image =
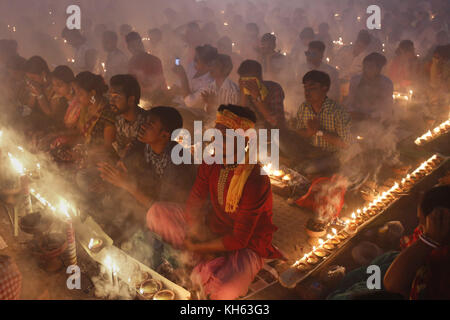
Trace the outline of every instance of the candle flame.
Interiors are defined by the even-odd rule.
[[[93,249],[92,248],[94,244],[94,240],[92,237],[89,242],[88,247],[89,249]]]
[[[19,174],[23,175],[25,171],[25,169],[20,161],[13,156],[12,155],[12,154],[8,152],[8,156],[15,171],[16,170]]]
[[[70,214],[69,213],[69,205],[67,201],[66,200],[61,198],[59,204],[59,208],[60,212],[64,215],[69,219],[71,218]]]

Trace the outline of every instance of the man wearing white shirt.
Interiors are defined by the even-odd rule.
[[[196,52],[193,64],[189,64],[186,72],[181,65],[175,66],[174,71],[178,76],[181,84],[181,93],[184,98],[185,105],[190,108],[200,109],[204,109],[204,103],[201,94],[206,91],[207,88],[213,80],[209,72],[212,63],[218,57],[217,49],[209,45],[196,47]]]
[[[209,85],[201,95],[205,104],[205,111],[211,116],[215,117],[215,113],[220,105],[238,104],[240,99],[240,90],[238,85],[228,78],[233,68],[231,57],[223,54],[219,54],[216,60],[212,64],[210,71],[210,74],[214,80]]]

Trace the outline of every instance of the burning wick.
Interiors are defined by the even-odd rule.
[[[94,240],[92,237],[89,242],[88,246],[89,250],[90,248],[91,250],[94,245]]]
[[[167,86],[167,89],[170,90],[172,88],[169,86]]]
[[[360,136],[357,136],[357,140],[363,140],[364,138]]]
[[[224,26],[228,26],[228,22],[224,22]]]
[[[330,61],[329,57],[326,58],[327,63],[331,62]]]

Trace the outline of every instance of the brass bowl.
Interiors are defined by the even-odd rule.
[[[155,294],[162,289],[162,283],[159,281],[154,279],[150,279],[145,281],[141,284],[141,285],[139,289],[139,293],[142,298],[147,299],[152,299]]]
[[[308,264],[304,262],[299,263],[296,267],[299,271],[303,272],[307,271],[311,269],[311,265]]]
[[[327,250],[321,249],[316,249],[314,252],[315,255],[321,258],[325,257],[329,255],[329,252],[325,251]]]
[[[312,255],[307,258],[307,263],[311,265],[313,265],[317,264],[320,260],[320,258],[315,255]]]
[[[175,298],[175,294],[173,291],[169,290],[162,290],[158,292],[153,296],[153,300],[174,300]]]
[[[335,249],[335,244],[331,243],[332,242],[328,242],[324,244],[323,247],[328,250],[332,250]]]
[[[330,238],[329,243],[330,243],[334,245],[337,245],[342,241],[338,238],[335,237],[331,239]]]

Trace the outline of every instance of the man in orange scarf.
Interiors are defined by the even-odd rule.
[[[147,215],[147,224],[150,230],[159,234],[167,242],[178,248],[186,250],[200,257],[195,263],[195,267],[191,275],[191,280],[202,289],[205,296],[211,299],[235,299],[246,294],[249,286],[264,263],[264,258],[280,258],[281,254],[272,246],[272,236],[277,229],[272,222],[272,195],[269,177],[261,174],[261,166],[247,163],[235,165],[209,164],[203,163],[199,168],[196,180],[185,209],[170,203],[155,203],[150,209]],[[221,105],[217,115],[216,128],[225,134],[227,129],[241,129],[245,131],[254,127],[257,118],[250,109],[232,105]],[[202,210],[209,197],[213,210],[204,215]],[[223,145],[223,158],[226,158],[226,141]]]

